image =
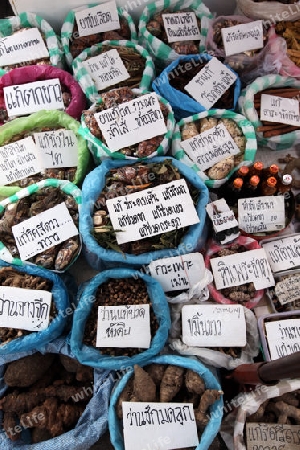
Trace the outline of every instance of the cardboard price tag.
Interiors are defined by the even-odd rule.
[[[206,109],[209,110],[221,97],[237,79],[237,76],[216,58],[214,56],[200,71],[184,88],[190,95]]]
[[[266,423],[261,423],[246,423],[246,444],[247,450],[287,450],[300,450],[300,425],[289,425]]]
[[[270,241],[271,242],[262,243],[262,247],[263,247],[266,253],[271,268],[274,273],[294,268],[300,265],[300,234],[296,234],[296,235]]]
[[[197,163],[203,171],[211,167],[218,162],[230,156],[240,153],[240,150],[234,141],[224,125],[222,123],[193,137],[180,142],[181,146],[193,162]]]
[[[6,145],[0,148],[0,185],[6,185],[18,181],[35,174],[43,171],[43,167],[39,152],[34,142],[32,137],[28,137]]]
[[[236,25],[231,27],[221,29],[222,38],[226,56],[229,56],[253,50],[257,50],[263,48],[263,24],[262,20],[258,20],[249,23]]]
[[[98,306],[98,319],[97,330],[96,347],[118,347],[149,348],[151,343],[150,320],[150,304],[141,304],[139,305],[107,306]]]
[[[78,231],[68,210],[64,202],[55,206],[12,227],[12,232],[14,236],[21,260],[26,260],[72,237],[78,235]]]
[[[8,66],[24,62],[42,59],[49,57],[49,53],[40,32],[37,28],[32,28],[25,30],[23,30],[10,36],[0,38],[0,66]]]
[[[72,167],[77,167],[78,163],[78,147],[76,135],[72,130],[68,130],[60,129],[62,130],[57,130],[35,133],[34,134],[36,145],[40,152],[44,167],[47,168]]]
[[[280,358],[294,353],[300,351],[300,318],[296,318],[294,319],[287,319],[279,320],[275,321],[265,322],[266,336],[270,354],[271,360],[275,360]]]
[[[243,230],[247,233],[253,233],[275,231],[283,229],[285,226],[285,211],[284,196],[278,195],[280,196],[265,196],[253,198],[238,199],[238,214],[239,228]]]
[[[197,428],[192,403],[156,403],[134,402],[122,402],[123,416],[123,427],[125,450],[135,450],[160,448],[166,450],[177,449],[197,446],[199,442],[197,434]]]
[[[300,299],[300,274],[298,273],[286,276],[286,278],[281,281],[277,282],[275,286],[275,294],[282,305],[296,301]]]
[[[118,29],[120,26],[118,13],[116,3],[114,0],[109,2],[103,3],[91,8],[88,8],[75,12],[75,16],[78,28],[79,37],[88,36],[92,34],[104,32]]]
[[[0,326],[31,331],[41,331],[46,329],[49,324],[50,310],[52,297],[52,293],[44,290],[34,290],[5,286],[0,286]]]
[[[299,99],[286,98],[265,94],[261,94],[260,121],[277,122],[294,126],[300,126]]]
[[[172,43],[177,41],[196,40],[200,40],[201,36],[198,25],[196,14],[193,12],[178,12],[172,13],[162,14],[164,25],[165,30],[167,35],[168,43]]]
[[[246,322],[243,307],[240,305],[204,305],[184,305],[182,309],[182,339],[185,344],[189,346],[206,347],[232,347],[244,347],[246,344]]]
[[[62,95],[60,80],[57,79],[38,81],[21,85],[15,85],[4,87],[4,98],[7,111],[9,117],[27,115],[42,110],[64,110],[64,105]]]
[[[128,195],[122,196],[107,200],[106,204],[109,212],[112,225],[115,230],[123,230],[116,233],[116,239],[119,244],[138,240],[194,224],[199,223],[199,218],[191,197],[185,180],[181,179],[165,184],[161,185]]]

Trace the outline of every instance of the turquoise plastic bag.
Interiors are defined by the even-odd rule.
[[[191,359],[175,355],[162,355],[164,356],[159,356],[147,362],[147,364],[155,363],[158,364],[174,365],[190,369],[200,375],[204,380],[206,388],[221,390],[221,386],[210,370],[198,361]],[[121,423],[116,414],[116,405],[120,395],[133,373],[133,369],[126,373],[117,385],[112,394],[109,407],[108,422],[111,441],[114,446],[115,450],[124,450],[124,443]],[[208,450],[220,427],[223,413],[223,401],[222,397],[210,407],[210,418],[209,422],[201,436],[200,441],[195,450]]]
[[[34,349],[36,350],[60,336],[64,330],[66,323],[68,319],[69,299],[68,293],[65,285],[58,275],[52,272],[37,266],[26,264],[21,266],[17,265],[12,265],[0,260],[0,268],[7,267],[11,267],[18,272],[42,277],[52,281],[53,285],[51,292],[52,294],[52,299],[55,304],[57,311],[56,317],[50,322],[48,328],[42,331],[32,333],[14,339],[6,344],[0,345],[0,357],[6,355],[12,355],[21,352],[27,352]]]
[[[73,323],[70,341],[72,351],[78,360],[83,364],[96,368],[116,370],[124,369],[131,367],[135,364],[144,364],[151,358],[158,354],[163,348],[167,339],[170,326],[170,316],[168,304],[161,286],[157,281],[149,276],[137,271],[130,269],[114,269],[105,271],[97,275],[88,282],[80,289],[78,305],[74,313]],[[132,277],[141,278],[146,283],[148,292],[154,313],[159,324],[159,327],[152,339],[150,347],[144,351],[131,357],[125,356],[114,356],[102,355],[98,348],[89,346],[82,344],[86,322],[95,300],[95,292],[99,286],[111,278],[115,279],[130,278]]]

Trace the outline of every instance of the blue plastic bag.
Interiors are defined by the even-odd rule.
[[[159,364],[174,365],[193,370],[203,378],[207,389],[214,389],[221,390],[221,386],[210,370],[198,361],[196,360],[175,355],[162,355],[164,356],[159,356],[147,362],[147,365],[152,363]],[[133,373],[133,369],[126,373],[116,386],[111,397],[108,416],[108,422],[111,442],[114,446],[115,450],[124,450],[124,442],[121,422],[117,416],[116,411],[116,405],[119,397]],[[210,419],[201,436],[200,442],[195,450],[208,450],[220,427],[223,414],[223,400],[221,396],[220,400],[216,400],[210,408]]]
[[[188,95],[172,87],[169,81],[170,73],[180,64],[192,65],[196,66],[199,61],[199,64],[207,62],[213,59],[211,55],[203,53],[203,54],[181,56],[162,71],[160,75],[153,81],[152,86],[153,90],[167,100],[172,107],[176,120],[179,120],[186,117],[203,112],[207,109]],[[234,84],[234,90],[233,105],[231,110],[235,110],[241,90],[241,82],[238,76],[230,66],[226,65],[226,67],[234,73],[237,77],[237,78]],[[182,69],[181,73],[185,73]]]
[[[157,281],[149,276],[137,271],[130,269],[114,269],[105,271],[97,275],[88,282],[86,282],[80,292],[80,297],[77,308],[74,313],[74,318],[70,341],[72,351],[76,357],[81,363],[96,368],[119,370],[131,367],[135,364],[144,364],[151,358],[158,354],[162,349],[168,337],[168,332],[170,328],[170,316],[168,304],[161,286]],[[98,287],[109,279],[132,278],[130,277],[141,278],[145,282],[155,316],[159,324],[159,327],[152,339],[150,347],[141,353],[131,357],[125,356],[115,356],[101,355],[100,350],[96,348],[82,344],[86,322],[95,301],[95,294]]]
[[[94,394],[76,425],[73,429],[59,436],[46,441],[34,444],[26,443],[26,429],[24,432],[24,442],[14,441],[9,440],[1,425],[0,432],[0,450],[87,450],[103,435],[107,428],[108,410],[109,400],[114,381],[114,375],[108,371],[94,370],[94,382],[93,386]],[[69,346],[64,339],[59,339],[40,349],[41,353],[51,353],[62,354],[74,358]],[[34,351],[30,352],[25,352],[0,358],[1,362],[0,371],[0,394],[2,397],[7,387],[4,382],[3,376],[5,369],[5,364],[12,361],[34,353]]]
[[[57,274],[43,268],[29,264],[19,265],[12,265],[0,260],[0,268],[5,267],[11,267],[18,272],[42,277],[52,281],[53,286],[51,291],[52,295],[52,300],[55,304],[57,312],[55,317],[50,321],[48,328],[42,331],[32,333],[14,339],[6,344],[0,345],[0,356],[22,352],[26,352],[34,349],[36,350],[53,340],[59,337],[62,333],[65,327],[68,317],[70,314],[69,301],[69,297],[67,289],[64,283]]]
[[[180,173],[199,190],[199,199],[196,208],[200,222],[195,225],[190,226],[178,247],[174,249],[163,249],[137,255],[125,253],[121,253],[110,249],[105,249],[99,245],[92,234],[93,227],[93,208],[95,203],[105,184],[105,176],[110,169],[131,165],[132,161],[118,161],[106,160],[99,166],[87,175],[82,187],[82,204],[79,219],[79,228],[82,238],[84,244],[83,249],[87,262],[96,270],[100,271],[108,268],[117,267],[132,267],[137,269],[149,264],[153,261],[162,258],[176,256],[196,251],[203,246],[207,236],[207,229],[205,225],[206,212],[205,207],[208,201],[209,196],[207,187],[194,170],[190,168],[173,158],[167,157],[153,157],[149,163],[155,163],[162,162],[167,159],[172,160],[172,164],[179,169]]]

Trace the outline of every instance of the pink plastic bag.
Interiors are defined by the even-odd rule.
[[[281,63],[281,67],[279,71],[279,74],[283,76],[288,76],[296,78],[300,78],[300,67],[297,66],[289,57],[287,53],[287,46],[286,42],[284,38],[276,34],[275,27],[273,26],[270,31],[270,34],[271,38],[275,37],[276,41],[280,40],[282,41],[281,44],[283,51],[282,59]],[[273,44],[275,40],[272,39]]]
[[[214,30],[216,24],[221,24],[226,20],[235,20],[242,24],[253,22],[253,20],[243,16],[234,15],[232,16],[220,16],[211,21],[208,31],[206,45],[206,50],[217,57],[225,58],[224,63],[227,64],[235,70],[239,75],[243,84],[248,84],[255,80],[258,77],[268,74],[278,74],[285,54],[284,44],[280,38],[275,33],[265,32],[267,38],[267,42],[264,47],[253,56],[250,56],[244,53],[226,56],[225,51],[223,48],[218,47],[213,38]]]
[[[15,85],[21,85],[32,82],[52,79],[57,78],[59,79],[61,84],[65,86],[69,91],[71,95],[71,101],[65,112],[72,117],[78,120],[81,116],[82,111],[86,106],[86,98],[80,86],[70,73],[53,66],[43,65],[35,65],[31,66],[26,66],[14,69],[0,77],[0,108],[5,109],[4,96],[4,87]]]
[[[216,244],[215,242],[211,242],[205,255],[205,265],[207,269],[211,270],[210,261],[211,257],[215,254],[220,250],[226,248],[230,248],[234,244],[242,245],[249,250],[260,249],[261,247],[257,241],[249,237],[239,236],[236,240],[227,244],[223,245]],[[237,304],[237,302],[234,302],[227,298],[220,292],[215,287],[214,283],[210,283],[208,287],[210,295],[216,302],[224,304]],[[254,298],[247,302],[242,305],[250,309],[254,308],[263,296],[265,290],[257,290]]]

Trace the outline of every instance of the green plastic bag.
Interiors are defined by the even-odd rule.
[[[51,65],[63,68],[64,64],[64,57],[59,40],[57,36],[52,28],[49,23],[45,21],[42,17],[30,12],[23,12],[16,16],[9,17],[9,18],[0,20],[0,36],[2,37],[9,36],[13,33],[20,28],[38,28],[45,38],[47,48],[48,48]]]
[[[201,38],[199,44],[199,53],[205,51],[205,42],[209,24],[209,20],[213,17],[209,10],[201,1],[191,0],[160,0],[146,6],[143,11],[139,21],[139,42],[150,54],[152,56],[157,67],[161,69],[166,67],[173,61],[177,59],[180,55],[169,46],[153,35],[146,28],[148,22],[155,14],[169,7],[174,12],[178,12],[186,8],[192,10],[201,21],[201,28],[200,32]]]
[[[99,97],[99,93],[94,81],[89,73],[83,64],[83,61],[93,56],[99,55],[104,45],[118,47],[124,47],[136,50],[145,60],[145,66],[141,80],[139,84],[139,90],[151,90],[151,84],[155,76],[155,68],[152,59],[147,51],[139,45],[127,40],[110,40],[91,47],[83,51],[78,57],[74,59],[72,66],[75,79],[77,80],[86,96],[92,103],[96,102]],[[112,85],[111,88],[116,87]]]
[[[240,110],[245,117],[251,122],[256,132],[257,141],[259,145],[268,147],[273,150],[284,150],[293,148],[295,145],[300,143],[300,130],[293,131],[285,134],[268,138],[264,138],[262,132],[256,131],[257,127],[263,125],[254,106],[254,95],[268,88],[293,87],[300,88],[300,81],[292,77],[283,77],[279,75],[267,75],[258,78],[243,90],[239,99],[238,104]]]
[[[29,132],[34,130],[35,132],[44,127],[58,127],[73,131],[77,138],[78,150],[78,164],[74,179],[72,182],[76,185],[80,184],[83,180],[88,170],[90,162],[90,154],[86,142],[79,133],[80,123],[64,112],[56,110],[50,110],[48,111],[40,111],[29,116],[15,119],[12,121],[7,123],[1,127],[0,140],[0,147],[17,135],[25,131]],[[12,195],[21,189],[19,186],[0,186],[0,197],[7,197]]]
[[[75,21],[75,13],[73,10],[68,13],[62,26],[61,33],[61,40],[67,64],[71,66],[73,61],[73,57],[70,52],[70,42],[78,37],[78,33],[73,33]],[[120,7],[117,7],[118,13],[120,17],[124,18],[127,22],[131,32],[131,41],[137,43],[137,37],[136,28],[133,20],[126,10]],[[97,5],[97,3],[87,5],[87,8],[91,8]]]
[[[254,161],[257,149],[257,143],[253,126],[245,117],[232,111],[217,109],[212,109],[180,120],[176,125],[172,140],[172,153],[175,158],[195,170],[199,176],[209,188],[217,188],[224,184],[231,174],[233,170],[228,174],[226,178],[219,180],[215,180],[209,179],[207,175],[202,171],[200,165],[192,161],[190,157],[185,153],[180,144],[181,138],[180,127],[187,123],[194,122],[206,117],[223,118],[231,119],[235,121],[237,125],[241,128],[243,133],[246,138],[246,146],[244,154],[244,161],[239,165],[244,165],[248,160],[248,164]]]

